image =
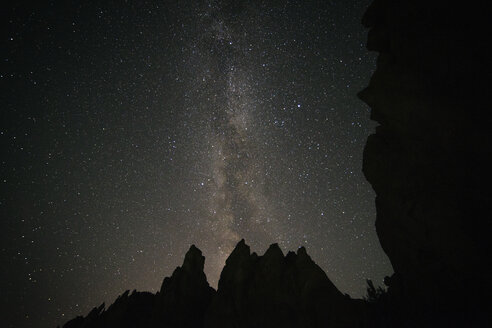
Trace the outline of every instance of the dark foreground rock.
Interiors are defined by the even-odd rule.
[[[389,290],[388,312],[395,326],[487,326],[490,302],[492,257],[490,256],[492,159],[490,105],[490,51],[484,41],[489,39],[488,16],[485,4],[477,1],[465,2],[410,0],[374,0],[362,21],[369,28],[368,49],[379,52],[376,70],[368,87],[359,95],[371,108],[371,118],[381,124],[368,139],[364,153],[363,172],[375,190],[377,215],[376,228],[382,246],[392,263],[395,274],[388,282]]]

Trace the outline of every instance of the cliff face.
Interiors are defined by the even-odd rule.
[[[489,53],[486,49],[486,11],[481,4],[470,5],[439,1],[375,0],[365,14],[363,22],[369,29],[367,48],[379,52],[377,67],[368,87],[358,95],[371,107],[371,118],[379,123],[375,133],[369,137],[364,152],[363,172],[375,190],[377,215],[376,228],[382,246],[392,262],[395,274],[388,282],[390,298],[398,304],[403,317],[421,316],[427,322],[431,316],[437,320],[456,319],[451,313],[473,313],[472,318],[484,314],[490,287],[490,217],[491,149],[490,116],[486,111],[490,69]]]

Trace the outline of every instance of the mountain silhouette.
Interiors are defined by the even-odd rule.
[[[66,323],[63,327],[67,328],[84,327],[202,327],[204,314],[210,303],[215,291],[207,282],[203,269],[205,259],[199,249],[192,245],[186,255],[182,266],[175,269],[171,277],[166,277],[163,282],[160,291],[155,294],[145,292],[127,291],[117,298],[115,302],[105,310],[105,304],[93,309],[86,317],[78,317]]]
[[[289,252],[285,257],[277,244],[272,244],[262,257],[254,253],[250,254],[249,246],[242,240],[238,244],[227,260],[220,278],[216,297],[214,298],[207,314],[205,322],[207,327],[323,327],[330,324],[338,326],[353,322],[346,315],[357,310],[358,303],[341,293],[328,278],[322,269],[311,260],[304,247],[299,248],[297,253]]]
[[[365,306],[363,301],[353,299],[339,292],[320,267],[313,262],[302,246],[296,253],[290,251],[285,257],[277,244],[272,244],[262,257],[252,252],[242,239],[230,255],[222,272],[217,291],[210,287],[203,271],[205,259],[199,249],[192,245],[186,254],[183,265],[175,269],[171,277],[166,277],[159,292],[155,294],[145,292],[127,291],[117,298],[115,302],[106,309],[104,304],[94,309],[85,317],[78,317],[66,323],[63,328],[128,327],[284,327],[353,327],[362,317]]]

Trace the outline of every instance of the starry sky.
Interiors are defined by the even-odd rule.
[[[369,0],[299,1],[244,1],[182,0],[105,2],[44,2],[34,6],[13,5],[2,11],[0,79],[1,90],[0,143],[1,147],[0,178],[0,307],[7,327],[55,327],[103,302],[109,304],[126,289],[158,291],[163,278],[180,265],[189,246],[194,243],[206,256],[205,270],[210,284],[215,287],[225,259],[242,237],[260,255],[272,243],[278,243],[285,252],[303,245],[341,291],[356,297],[364,296],[366,277],[378,284],[393,270],[375,235],[374,192],[361,173],[363,144],[376,125],[369,120],[369,109],[355,94],[366,86],[375,67],[375,56],[365,49],[366,32],[360,22]]]

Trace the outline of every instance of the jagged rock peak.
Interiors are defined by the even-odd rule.
[[[297,251],[297,261],[300,262],[310,262],[314,263],[310,256],[308,254],[306,248],[302,246]]]
[[[235,253],[246,253],[246,251],[249,255],[250,251],[250,246],[245,243],[245,239],[241,239],[237,244],[235,248],[231,254],[231,255]]]
[[[348,327],[355,326],[361,310],[357,305],[344,297],[332,283],[321,268],[315,264],[307,254],[306,250],[303,246],[295,252],[289,252],[285,256],[278,244],[271,244],[265,253],[261,257],[250,253],[250,249],[242,239],[227,260],[219,281],[218,291],[209,308],[206,317],[205,326],[219,328],[238,327],[242,328],[257,327]]]
[[[171,277],[164,279],[160,292],[155,303],[153,321],[160,323],[159,327],[181,327],[185,328],[202,327],[204,314],[215,292],[215,290],[208,284],[205,273],[203,271],[205,259],[201,252],[196,246],[192,245],[186,254],[184,261],[182,266],[175,269]]]
[[[309,257],[309,255],[308,255],[305,247],[304,246],[300,246],[297,252],[298,257],[299,256],[304,256],[302,257],[306,256]]]
[[[166,277],[162,284],[160,292],[162,294],[165,290],[176,289],[180,290],[184,280],[189,284],[197,284],[207,289],[209,288],[204,271],[205,258],[202,253],[195,245],[191,245],[185,256],[182,266],[175,269],[171,277]]]
[[[244,239],[241,239],[236,246],[232,252],[229,256],[226,261],[226,265],[230,264],[237,261],[241,259],[249,258],[250,254],[250,247],[246,244]]]
[[[202,254],[201,250],[196,247],[195,245],[191,245],[191,246],[185,256],[185,258],[182,266],[183,270],[187,271],[188,272],[202,272],[204,268],[205,257]]]
[[[259,258],[255,252],[251,253],[250,246],[246,244],[245,240],[241,239],[237,244],[234,249],[229,256],[226,261],[226,266],[229,265],[229,266],[235,263],[244,261],[249,260],[253,260]],[[286,257],[283,252],[278,243],[274,243],[269,246],[264,255],[259,257],[265,259],[276,258],[278,259],[283,258],[291,257],[293,258],[306,259],[312,262],[311,258],[307,253],[306,247],[302,246],[297,250],[297,254],[294,252],[288,252]]]
[[[95,307],[91,310],[87,316],[87,317],[92,319],[96,318],[104,311],[105,307],[105,303],[102,303],[99,307]]]
[[[275,244],[271,244],[267,250],[264,255],[264,257],[268,258],[271,257],[284,257],[284,255],[281,249],[278,244],[279,243],[273,243]]]

